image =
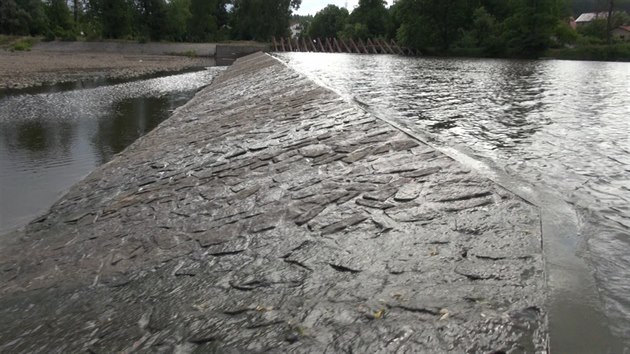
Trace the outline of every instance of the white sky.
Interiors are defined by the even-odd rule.
[[[359,0],[302,0],[302,4],[296,14],[303,15],[309,15],[307,14],[315,15],[317,11],[321,10],[329,4],[333,4],[339,7],[344,7],[347,2],[347,8],[350,13],[354,8],[354,7],[358,5]],[[388,6],[390,6],[393,2],[393,0],[387,0]]]

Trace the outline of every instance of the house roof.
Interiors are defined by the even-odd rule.
[[[630,26],[621,26],[617,28],[623,30],[629,32],[630,32]]]
[[[600,12],[598,13],[584,13],[579,16],[575,21],[578,23],[590,22],[596,19],[605,19],[609,16],[607,12]]]

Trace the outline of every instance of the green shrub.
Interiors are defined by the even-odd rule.
[[[43,40],[47,42],[53,41],[57,38],[56,37],[54,33],[54,32],[49,29],[46,32]]]
[[[0,34],[0,45],[7,45],[11,43],[14,39],[14,38],[15,37],[11,36]]]
[[[486,56],[483,48],[467,47],[469,48],[455,47],[457,48],[452,48],[448,51],[448,55],[450,56],[463,57],[484,57]]]
[[[195,50],[191,50],[187,51],[181,54],[183,54],[183,55],[188,57],[191,58],[196,58],[198,56]]]
[[[550,50],[547,52],[547,56],[560,59],[577,60],[615,61],[630,61],[630,44],[622,43],[624,44],[617,44],[609,46],[605,45],[588,45],[578,46],[574,48],[556,49]]]
[[[24,38],[12,43],[14,44],[10,47],[11,51],[30,51],[34,43],[32,38]]]
[[[76,41],[77,39],[76,35],[73,32],[69,31],[68,32],[64,34],[61,38],[62,41]]]

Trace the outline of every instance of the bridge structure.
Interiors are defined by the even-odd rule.
[[[383,39],[368,39],[364,41],[360,39],[356,40],[350,39],[346,40],[339,38],[318,38],[312,39],[311,37],[293,38],[278,38],[272,37],[272,50],[276,52],[314,52],[337,53],[381,54],[389,54],[414,55],[419,54],[414,50],[409,48],[401,47],[393,40],[388,41]]]

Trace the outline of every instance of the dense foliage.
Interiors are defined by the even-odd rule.
[[[302,0],[72,0],[69,7],[67,0],[0,0],[0,33],[15,35],[41,35],[49,39],[57,38],[71,40],[83,35],[88,39],[113,38],[118,39],[190,41],[216,41],[230,39],[259,40],[263,41],[268,40],[273,36],[287,36],[292,11],[299,8]]]
[[[289,36],[289,24],[299,24],[303,35],[325,38],[331,37],[361,39],[374,38],[396,39],[400,44],[426,53],[445,54],[470,54],[486,56],[537,56],[549,48],[560,48],[614,44],[610,35],[611,29],[630,24],[630,18],[623,10],[630,10],[630,0],[397,0],[388,8],[385,0],[360,0],[358,5],[352,12],[330,4],[313,16],[302,17],[292,14],[301,4],[301,0],[21,0],[1,0],[0,5],[0,33],[22,35],[40,35],[46,38],[71,40],[82,36],[88,39],[114,38],[118,39],[189,41],[219,41],[228,39],[267,41],[274,37]],[[610,19],[602,18],[574,29],[570,25],[570,17],[576,18],[583,12],[603,12],[611,14]]]
[[[314,38],[329,38],[336,37],[338,33],[343,30],[349,16],[349,12],[344,8],[340,8],[334,5],[328,5],[327,7],[317,13],[317,15],[312,19],[308,28],[308,35]]]
[[[397,40],[400,44],[426,53],[443,54],[459,54],[489,56],[538,56],[549,48],[559,48],[583,43],[600,44],[610,41],[610,30],[630,22],[623,10],[630,8],[630,1],[626,0],[422,0],[397,0],[388,10],[383,0],[360,0],[358,6],[346,19],[343,25],[339,24],[341,9],[331,5],[314,16],[307,34],[312,36],[354,38],[382,37]],[[577,17],[585,11],[594,12],[612,12],[612,21],[597,20],[576,30],[569,25],[571,16]]]

